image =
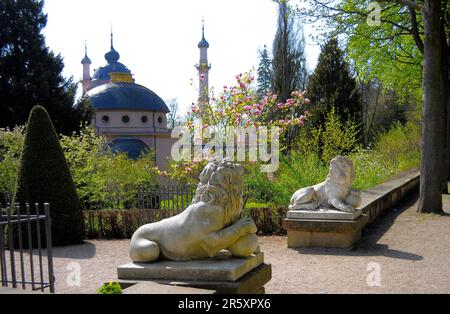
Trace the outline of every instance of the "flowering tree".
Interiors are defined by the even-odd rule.
[[[278,95],[267,93],[264,97],[259,97],[255,84],[255,78],[250,71],[236,76],[236,82],[232,87],[225,86],[217,98],[213,93],[209,102],[194,104],[185,121],[185,126],[194,132],[201,132],[203,140],[209,136],[205,130],[212,129],[216,134],[220,133],[225,138],[230,130],[239,127],[246,129],[253,128],[258,135],[262,132],[267,132],[267,128],[278,128],[281,137],[285,136],[291,129],[303,126],[309,115],[308,111],[303,109],[311,101],[305,97],[306,92],[298,91],[293,92],[290,98],[285,102],[281,103],[277,101]],[[179,182],[188,183],[195,183],[199,173],[203,168],[208,160],[208,156],[203,156],[203,160],[185,160],[177,162],[171,161],[168,171],[159,173]],[[283,117],[275,120],[270,117]]]
[[[305,96],[307,92],[297,91],[293,92],[290,99],[283,103],[277,103],[278,95],[269,93],[260,99],[254,85],[255,79],[251,72],[236,75],[236,83],[233,87],[224,86],[223,91],[218,98],[213,95],[209,103],[196,104],[192,106],[192,112],[188,114],[187,123],[188,128],[193,128],[196,121],[202,121],[203,128],[210,127],[220,128],[221,130],[226,131],[228,127],[253,127],[258,128],[263,126],[274,127],[280,127],[282,135],[286,133],[290,127],[303,125],[309,114],[308,111],[303,111],[303,107],[311,102]],[[277,116],[285,117],[276,121],[269,118],[273,112],[279,113]]]

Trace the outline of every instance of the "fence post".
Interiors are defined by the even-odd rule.
[[[48,265],[49,279],[50,291],[51,293],[55,293],[55,281],[53,265],[52,239],[51,232],[51,223],[50,208],[50,204],[46,203],[44,205],[44,209],[46,218],[45,221],[46,233],[47,251]]]
[[[0,265],[1,279],[2,287],[7,287],[7,274],[6,261],[5,250],[4,231],[3,224],[0,224]],[[3,213],[0,213],[0,223],[1,223],[3,219],[1,215]]]
[[[11,276],[12,284],[13,288],[17,288],[16,268],[15,265],[15,251],[14,246],[12,217],[11,210],[12,206],[7,207],[7,214],[8,230],[9,246],[8,244],[10,252],[11,272]]]

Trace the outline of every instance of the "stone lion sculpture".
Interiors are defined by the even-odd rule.
[[[354,166],[352,161],[346,157],[338,156],[331,161],[330,165],[329,174],[326,181],[315,186],[301,189],[294,194],[291,200],[290,210],[317,210],[321,208],[330,209],[336,209],[343,212],[355,212],[356,208],[360,206],[362,201],[361,196],[361,192],[356,190],[352,190],[352,186],[355,176]]]
[[[143,263],[151,263],[163,258],[175,261],[185,261],[215,257],[223,251],[227,250],[226,254],[244,258],[252,255],[258,248],[256,232],[257,228],[254,222],[249,218],[239,219],[243,205],[243,167],[225,160],[221,162],[213,162],[207,165],[200,176],[200,181],[192,205],[179,215],[156,223],[146,225],[137,230],[132,238],[130,248],[130,256],[134,262]]]

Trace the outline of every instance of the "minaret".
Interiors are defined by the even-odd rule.
[[[212,66],[208,62],[208,54],[209,44],[205,38],[205,25],[203,19],[202,26],[202,39],[198,45],[198,47],[200,50],[200,63],[196,67],[199,72],[199,106],[209,103],[209,72]]]
[[[90,67],[92,63],[87,54],[87,43],[85,43],[85,56],[82,60],[81,63],[83,66],[83,74],[82,83],[83,91],[83,95],[87,93],[91,84],[92,79],[90,73]]]

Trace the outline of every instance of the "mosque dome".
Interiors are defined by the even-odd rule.
[[[210,46],[208,42],[206,40],[204,36],[203,36],[202,40],[199,42],[198,47],[199,48],[209,48]]]
[[[120,58],[120,54],[112,47],[110,52],[109,50],[109,52],[105,54],[105,58],[109,64],[117,62]]]
[[[86,64],[91,65],[92,63],[92,62],[86,54],[85,57],[82,59],[81,64]]]
[[[101,67],[95,72],[93,76],[93,80],[107,81],[111,80],[110,73],[116,72],[114,73],[124,73],[131,74],[131,71],[123,64],[119,62],[112,62],[107,65],[103,67]]]
[[[169,113],[170,111],[164,101],[155,93],[149,89],[141,85],[127,82],[111,82],[99,86],[89,91],[87,95],[94,109],[99,110],[141,110],[159,112]]]

